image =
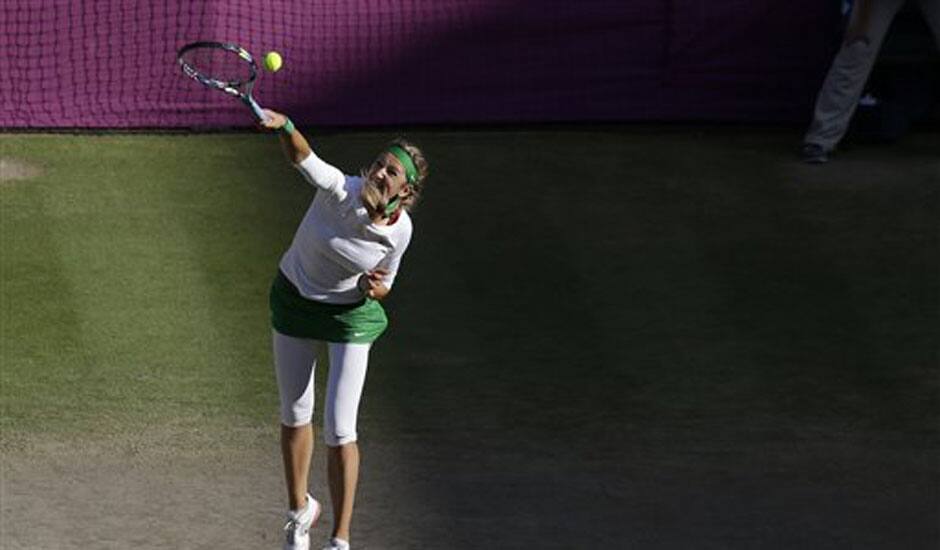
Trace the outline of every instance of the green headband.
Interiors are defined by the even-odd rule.
[[[414,163],[410,155],[403,147],[397,145],[393,145],[388,148],[388,152],[394,155],[401,163],[405,170],[406,178],[409,184],[413,184],[417,182],[417,171]]]

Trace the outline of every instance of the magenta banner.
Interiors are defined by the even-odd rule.
[[[281,52],[285,64],[278,73],[262,73],[254,93],[260,105],[288,112],[300,124],[347,125],[682,120],[737,121],[805,121],[836,39],[838,12],[836,2],[751,0],[521,1],[499,0],[342,0],[284,1],[6,0],[0,4],[0,126],[7,128],[191,128],[252,126],[252,114],[237,100],[204,88],[182,74],[175,60],[176,49],[193,40],[236,42],[258,57],[270,49]]]

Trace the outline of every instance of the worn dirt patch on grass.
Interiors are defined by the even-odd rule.
[[[38,166],[23,160],[12,158],[0,157],[0,183],[6,183],[27,180],[40,176],[43,172]]]

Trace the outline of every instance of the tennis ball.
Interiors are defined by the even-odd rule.
[[[271,72],[276,72],[281,68],[282,64],[282,58],[280,54],[276,51],[272,51],[267,53],[264,57],[264,65],[267,70]]]

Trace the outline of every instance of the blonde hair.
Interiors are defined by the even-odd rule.
[[[402,208],[409,212],[414,209],[423,192],[426,180],[429,174],[429,165],[421,149],[415,145],[401,138],[397,138],[387,145],[386,149],[396,146],[405,150],[411,158],[417,172],[415,181],[408,184],[412,192],[406,197],[402,199]],[[383,214],[388,206],[383,192],[368,178],[368,169],[363,168],[360,172],[363,182],[360,198],[371,216]]]

